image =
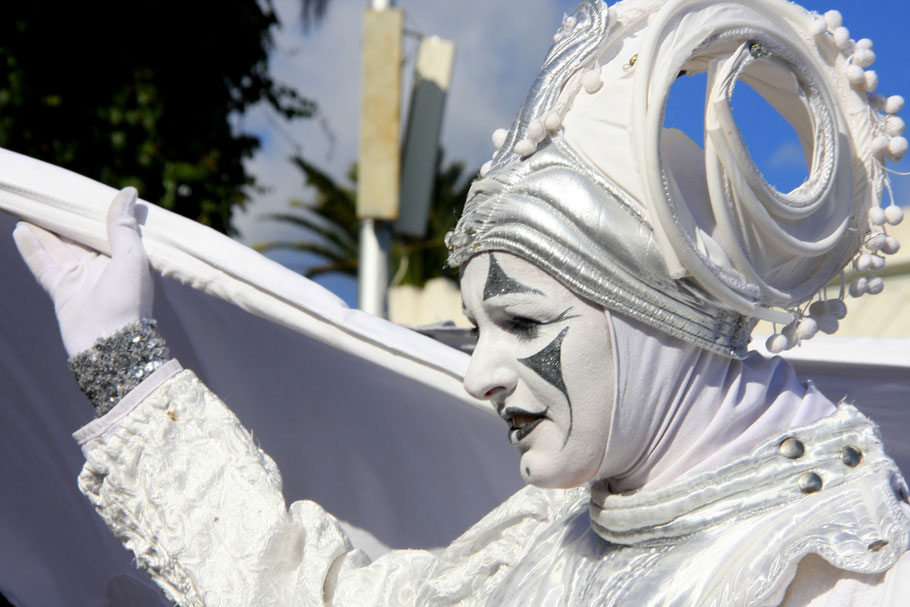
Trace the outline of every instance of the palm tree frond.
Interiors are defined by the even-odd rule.
[[[273,241],[264,243],[257,244],[251,247],[260,252],[264,252],[274,250],[289,250],[312,253],[331,261],[343,261],[348,259],[348,255],[333,248],[316,243],[297,241],[292,242],[288,241]]]
[[[298,155],[291,159],[304,175],[306,185],[315,189],[314,199],[308,203],[297,199],[289,203],[301,213],[271,213],[267,218],[293,225],[307,231],[310,239],[298,242],[280,241],[261,244],[254,248],[261,251],[280,249],[304,251],[319,255],[326,262],[306,269],[305,276],[310,277],[331,272],[357,274],[360,222],[356,214],[356,198],[357,166],[352,164],[347,175],[348,186],[339,182],[312,163]],[[432,202],[428,218],[428,236],[424,239],[415,239],[393,234],[391,246],[392,267],[404,267],[399,284],[411,284],[421,286],[432,277],[443,275],[453,275],[454,270],[445,268],[447,253],[443,244],[444,233],[453,228],[462,209],[475,172],[467,172],[463,162],[444,162],[441,150],[437,162]],[[402,266],[402,259],[407,257],[407,266]]]
[[[327,222],[323,218],[317,219],[299,215],[295,215],[283,213],[264,214],[263,219],[278,221],[291,224],[295,226],[313,233],[343,249],[356,250],[357,243],[347,231],[340,230],[338,226]]]
[[[359,264],[357,259],[353,259],[309,268],[304,274],[305,277],[310,278],[326,273],[337,272],[356,276]]]

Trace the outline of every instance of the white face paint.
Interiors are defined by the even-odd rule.
[[[601,464],[607,442],[614,392],[614,371],[608,320],[604,309],[578,296],[542,270],[521,258],[501,252],[473,256],[463,268],[461,288],[466,313],[479,330],[479,338],[464,381],[466,390],[475,397],[490,400],[509,425],[509,439],[522,452],[521,473],[527,482],[543,487],[573,487],[593,479]]]

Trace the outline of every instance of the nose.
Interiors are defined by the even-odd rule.
[[[504,401],[515,389],[517,378],[513,365],[510,365],[508,355],[501,352],[481,338],[471,357],[464,379],[464,386],[467,392],[478,399],[492,401],[498,410],[502,405]]]

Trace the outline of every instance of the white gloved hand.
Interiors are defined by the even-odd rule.
[[[65,348],[70,358],[88,349],[100,338],[109,337],[142,317],[151,317],[154,285],[134,214],[137,190],[130,187],[120,191],[112,201],[107,213],[107,230],[112,256],[108,257],[28,223],[19,222],[13,234],[16,245],[25,262],[38,281],[52,298]]]

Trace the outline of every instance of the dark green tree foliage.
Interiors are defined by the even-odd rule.
[[[348,184],[343,185],[303,158],[298,157],[293,160],[304,175],[306,185],[314,189],[314,198],[308,201],[295,200],[290,203],[295,212],[269,215],[268,218],[296,225],[306,232],[306,238],[298,241],[281,241],[259,244],[257,250],[285,249],[313,253],[321,258],[321,262],[309,268],[304,274],[309,277],[330,272],[337,272],[356,276],[358,267],[359,221],[356,216],[356,166],[352,165],[347,177]],[[425,239],[413,239],[394,233],[391,238],[391,271],[396,283],[422,286],[428,279],[446,274],[445,264],[448,252],[443,241],[446,232],[453,228],[462,211],[471,182],[476,173],[466,173],[462,162],[443,163],[443,154],[439,153],[437,163],[437,170]]]
[[[312,116],[314,104],[268,77],[267,58],[277,21],[269,1],[188,2],[175,0],[97,0],[90,2],[0,2],[0,146],[59,165],[118,188],[133,184],[145,199],[227,233],[233,204],[242,206],[254,181],[241,164],[258,146],[257,138],[233,132],[228,117],[259,101],[265,101],[287,118]]]

